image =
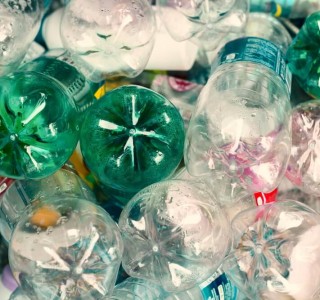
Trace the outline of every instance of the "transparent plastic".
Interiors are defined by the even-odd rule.
[[[79,125],[77,119],[77,111],[73,100],[59,83],[39,74],[32,72],[17,72],[10,75],[0,78],[0,175],[6,177],[21,179],[38,179],[51,175],[64,165],[73,152],[77,144],[79,137]]]
[[[161,95],[149,89],[132,85],[119,87],[109,92],[88,109],[81,131],[80,146],[85,161],[88,167],[101,183],[111,188],[129,193],[134,193],[150,184],[169,177],[178,166],[183,156],[184,132],[184,124],[177,108]]]
[[[320,100],[312,100],[300,104],[292,109],[292,146],[291,153],[286,174],[287,178],[298,188],[305,192],[316,196],[320,196],[320,171],[319,167],[320,161],[319,152],[320,136],[319,138],[320,122]]]
[[[40,26],[40,22],[42,15],[42,1],[38,0],[1,0],[0,3],[0,77],[13,71],[17,68],[24,57],[30,45],[36,36]]]
[[[276,202],[251,209],[242,212],[232,221],[233,243],[233,249],[224,262],[224,269],[229,278],[251,299],[285,299],[304,300],[319,299],[317,294],[320,283],[319,253],[320,247],[320,242],[318,238],[320,231],[320,215],[309,207],[299,202],[290,200]]]
[[[264,13],[255,12],[250,12],[248,17],[248,21],[244,31],[246,36],[254,36],[263,38],[272,42],[278,46],[285,54],[287,50],[292,41],[290,34],[280,21],[271,15]]]
[[[10,296],[9,300],[35,300],[34,298],[30,298],[22,289],[21,287],[18,287]]]
[[[213,50],[218,47],[228,34],[239,34],[243,29],[246,23],[249,7],[249,1],[245,0],[229,0],[225,1],[205,0],[196,1],[190,0],[185,0],[181,1],[175,0],[157,0],[157,6],[164,24],[172,37],[178,41],[189,40],[208,51]]]
[[[13,232],[9,248],[9,259],[11,268],[15,278],[28,296],[34,295],[40,299],[81,299],[94,300],[111,295],[113,290],[121,260],[123,249],[123,245],[118,227],[109,214],[100,207],[86,200],[66,196],[64,197],[49,197],[44,201],[32,203],[21,216]]]
[[[156,284],[160,284],[166,291],[175,292],[187,290],[204,281],[214,273],[229,250],[230,233],[228,220],[210,193],[193,183],[180,180],[169,180],[148,186],[134,196],[122,211],[119,221],[119,226],[123,237],[125,250],[122,262],[122,266],[130,276],[150,280]]]
[[[195,111],[191,119],[186,138],[184,157],[188,172],[194,176],[209,176],[214,173],[221,173],[237,179],[242,184],[244,188],[254,192],[270,192],[276,188],[284,174],[290,153],[291,137],[289,121],[290,111],[289,92],[283,80],[272,70],[261,64],[248,61],[236,61],[218,66],[200,93]]]
[[[63,198],[69,196],[82,198],[94,202],[96,201],[94,194],[81,178],[69,170],[61,169],[52,175],[39,180],[17,180],[12,182],[2,194],[0,200],[0,232],[7,242],[9,242],[13,230],[19,220],[21,215],[29,204],[35,201],[42,201],[48,197],[54,196]]]
[[[56,49],[54,50],[48,51],[43,55],[23,65],[19,69],[20,72],[34,72],[47,77],[48,79],[59,82],[64,87],[67,94],[73,99],[79,115],[95,102],[94,92],[100,87],[99,83],[90,82],[78,68],[75,64],[70,54],[64,49]]]
[[[108,1],[98,0],[87,1],[83,0],[71,0],[67,5],[64,12],[61,23],[61,36],[64,47],[74,54],[74,58],[77,64],[85,66],[89,70],[91,81],[98,82],[110,76],[121,76],[134,77],[140,74],[144,69],[150,56],[154,41],[155,23],[155,17],[151,6],[147,0],[137,0],[133,1],[129,0]]]

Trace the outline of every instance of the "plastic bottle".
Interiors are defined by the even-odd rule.
[[[0,77],[13,71],[18,67],[25,55],[30,45],[34,39],[40,27],[40,20],[42,16],[42,2],[39,0],[33,0],[29,1],[25,0],[15,0],[11,1],[7,0],[2,0],[0,3],[0,33],[1,31],[0,40]]]
[[[229,249],[229,239],[231,235],[227,218],[210,193],[201,187],[189,181],[177,180],[169,180],[150,185],[135,195],[126,206],[122,212],[119,221],[119,225],[122,235],[125,249],[122,262],[122,266],[130,276],[146,279],[162,286],[166,291],[177,293],[191,288],[196,285],[201,283],[209,277],[217,270]]]
[[[64,196],[80,197],[89,201],[94,202],[96,201],[94,194],[84,182],[74,173],[68,170],[61,169],[52,175],[39,180],[12,180],[8,178],[4,179],[1,186],[2,191],[0,195],[1,199],[0,206],[0,231],[5,240],[9,242],[13,230],[21,215],[29,204],[37,201],[41,201],[46,198],[53,195],[57,196],[66,197]]]
[[[123,199],[124,206],[132,196],[141,189],[150,184],[167,178],[173,174],[180,162],[183,154],[184,134],[183,121],[176,107],[164,97],[149,89],[134,85],[126,85],[110,91],[89,108],[84,120],[81,131],[80,145],[84,160],[89,169],[98,179],[101,185],[111,189],[113,193],[117,193]]]
[[[198,300],[237,300],[242,299],[237,288],[233,285],[224,273],[218,271],[210,277],[203,283],[191,289],[177,293],[171,293],[167,292],[160,286],[158,286],[148,280],[135,278],[130,277],[116,286],[111,298],[113,300],[121,300],[125,299],[136,300]]]
[[[246,210],[237,215],[232,223],[233,237],[233,248],[224,261],[223,268],[227,275],[237,287],[251,299],[310,299],[314,300],[319,299],[320,269],[319,258],[320,243],[318,238],[320,231],[320,216],[311,208],[300,202],[288,199]]]
[[[314,12],[320,10],[320,2],[317,0],[258,0],[250,0],[250,11],[257,12],[264,12],[269,13],[276,17],[280,17],[292,19],[300,18],[302,19]]]
[[[157,4],[162,20],[171,36],[178,41],[189,40],[207,51],[211,51],[218,47],[227,35],[241,32],[246,24],[249,7],[249,2],[246,0],[240,0],[216,1],[212,0],[195,2],[191,0],[179,1],[157,0]]]
[[[72,53],[73,58],[79,66],[80,65],[89,70],[90,77],[86,75],[87,78],[95,82],[114,76],[118,76],[135,77],[143,71],[149,58],[153,46],[155,27],[155,17],[151,6],[147,0],[125,0],[115,1],[93,0],[89,2],[78,0],[72,0],[66,5],[61,23],[61,37],[64,47]]]
[[[121,261],[123,246],[119,230],[117,225],[105,210],[91,202],[84,199],[67,195],[61,196],[57,195],[49,196],[42,201],[33,201],[20,216],[12,234],[9,247],[9,263],[15,278],[25,293],[32,299],[79,299],[95,300],[110,296],[113,290]]]
[[[318,50],[320,38],[320,32],[318,24],[320,20],[320,12],[315,12],[307,18],[289,48],[286,55],[286,59],[291,72],[296,78],[299,84],[304,91],[312,97],[316,98],[320,98],[320,90],[318,82],[320,77],[318,73],[320,62],[318,54]]]
[[[191,119],[186,138],[184,158],[189,174],[196,176],[210,176],[210,173],[221,173],[235,178],[248,190],[254,192],[270,192],[276,188],[285,172],[290,152],[291,138],[289,121],[290,103],[291,75],[285,63],[284,56],[280,48],[270,41],[256,37],[244,37],[229,42],[222,48],[212,66],[212,74],[208,82],[202,90],[199,96],[196,109]]]
[[[254,36],[258,37],[263,38],[272,42],[278,46],[285,55],[288,48],[292,41],[292,39],[289,33],[279,20],[272,16],[265,13],[261,13],[257,12],[255,13],[251,12],[248,17],[248,21],[244,30],[244,36]]]
[[[77,144],[79,137],[79,118],[76,106],[73,100],[64,87],[58,82],[47,76],[34,72],[20,71],[0,78],[0,119],[1,123],[0,130],[0,176],[21,179],[27,178],[32,179],[38,179],[51,175],[64,165],[73,152]]]

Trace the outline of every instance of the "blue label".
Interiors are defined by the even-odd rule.
[[[285,84],[285,85],[289,94],[290,93],[291,85],[291,73],[288,68],[285,61],[285,57],[280,49],[276,45],[269,41],[261,38],[255,37],[246,37],[234,40],[226,44],[220,51],[216,59],[213,63],[212,68],[212,72],[219,66],[228,63],[239,62],[239,61],[256,63],[263,65],[272,70],[280,77]]]
[[[289,17],[293,6],[295,1],[293,0],[278,0],[274,1],[258,0],[251,0],[250,3],[250,11],[253,12],[262,12],[269,13],[276,17]]]
[[[238,293],[238,289],[232,284],[225,274],[221,274],[221,275],[207,285],[203,284],[200,286],[203,299],[208,300],[236,300],[237,298]]]

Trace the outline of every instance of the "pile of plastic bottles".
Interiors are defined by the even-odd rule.
[[[0,0],[0,274],[0,300],[131,300],[272,300],[277,299],[320,300],[320,292],[320,0],[155,0]]]

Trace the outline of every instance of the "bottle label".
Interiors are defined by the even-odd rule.
[[[290,93],[291,87],[291,73],[288,68],[285,61],[285,57],[280,49],[276,45],[269,41],[261,38],[255,37],[247,37],[234,40],[226,44],[219,52],[216,59],[213,63],[212,72],[219,66],[227,63],[240,62],[250,62],[259,64],[263,65],[272,70],[281,78],[285,85],[287,89],[288,93]]]
[[[294,4],[294,0],[278,0],[274,1],[258,0],[251,0],[250,3],[250,11],[253,12],[262,12],[269,13],[276,17],[283,17],[287,18],[289,17]]]
[[[233,285],[224,273],[217,277],[216,278],[217,274],[216,272],[214,275],[209,278],[210,279],[200,285],[201,293],[203,297],[203,299],[208,300],[236,300],[237,298],[238,293],[238,289]]]

